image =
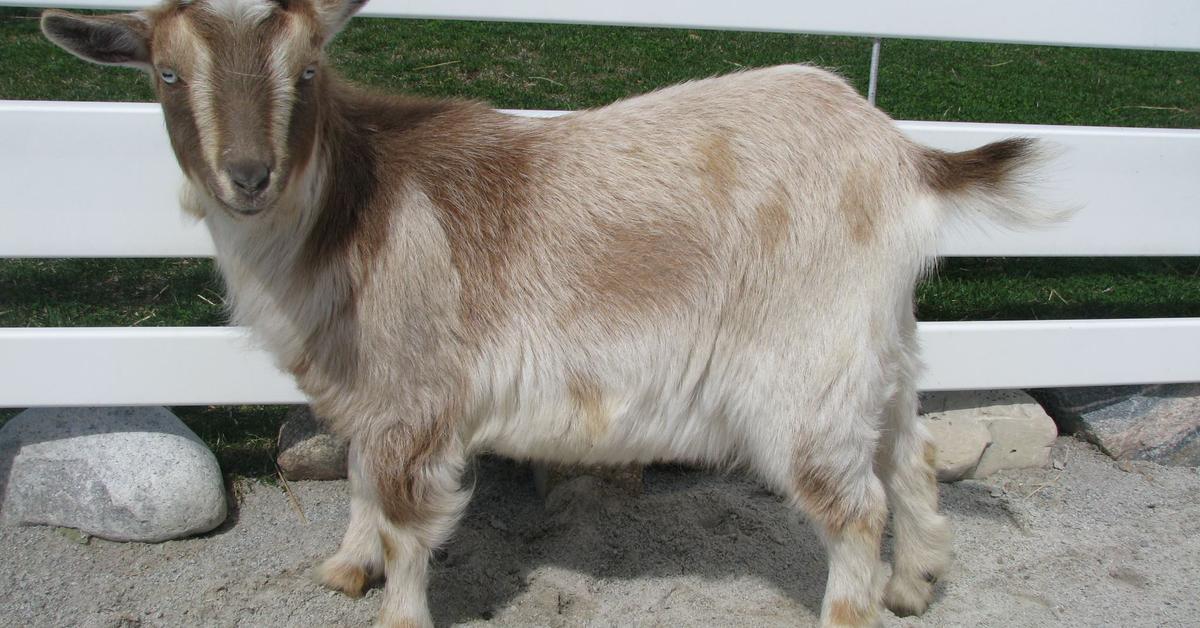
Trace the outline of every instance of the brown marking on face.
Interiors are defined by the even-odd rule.
[[[198,11],[192,22],[198,36],[206,43],[212,59],[210,80],[215,110],[216,133],[221,139],[219,146],[222,159],[251,158],[274,162],[274,144],[271,139],[275,81],[271,58],[275,46],[292,47],[284,35],[290,22],[287,15],[277,11],[255,26],[232,25],[222,18]]]
[[[756,208],[756,219],[755,223],[757,238],[768,255],[774,253],[782,242],[787,238],[792,220],[790,209],[790,199],[783,184],[777,182],[770,193]]]
[[[308,3],[276,3],[257,20],[235,22],[201,4],[171,4],[155,12],[152,50],[156,66],[175,70],[181,79],[173,85],[152,77],[164,109],[172,145],[185,173],[219,199],[240,205],[241,201],[223,196],[229,188],[225,169],[230,163],[251,161],[267,166],[271,172],[266,193],[259,198],[261,209],[279,197],[296,173],[306,166],[314,145],[319,105],[312,82],[299,80],[303,67],[321,57],[320,23]]]
[[[736,181],[738,166],[731,141],[727,135],[719,134],[707,138],[699,147],[700,164],[699,168],[701,191],[711,208],[724,208],[730,205],[731,197]]]
[[[426,424],[397,423],[369,445],[373,469],[383,513],[394,526],[422,525],[430,515],[431,500],[435,497],[430,494],[425,474],[434,471],[451,439],[452,420],[449,414],[444,413]]]
[[[320,574],[322,584],[328,588],[341,592],[351,598],[361,598],[364,594],[368,580],[368,575],[365,570],[358,566],[339,564],[333,567],[325,567]]]
[[[976,188],[988,190],[1001,189],[1008,183],[1014,168],[1035,155],[1036,140],[1029,138],[1010,138],[967,151],[950,153],[934,149],[924,149],[917,165],[928,187],[939,193],[954,193]]]
[[[642,314],[678,306],[693,288],[703,282],[710,255],[695,228],[681,220],[653,223],[611,223],[598,226],[601,238],[593,247],[594,258],[584,263],[578,279],[581,297],[579,308],[585,310],[596,304],[603,306],[599,314],[610,312]]]
[[[604,405],[602,392],[596,381],[577,375],[568,378],[568,389],[571,400],[578,410],[584,421],[584,429],[589,442],[594,443],[604,436],[609,429],[610,417]]]
[[[209,182],[213,174],[202,154],[200,132],[190,98],[188,78],[194,75],[193,54],[186,54],[200,44],[187,23],[181,9],[172,8],[164,11],[155,18],[151,46],[156,66],[175,70],[182,79],[175,84],[167,84],[152,74],[151,79],[163,111],[171,146],[184,173],[188,178],[201,183]]]
[[[875,622],[877,613],[871,609],[865,609],[861,606],[851,601],[843,599],[838,599],[830,602],[830,621],[833,626],[870,626]]]
[[[171,147],[186,177],[195,181],[204,182],[211,180],[212,172],[200,149],[200,134],[187,92],[178,85],[168,85],[156,80],[156,90],[163,110]]]
[[[318,102],[319,92],[327,83],[328,79],[323,72],[313,79],[298,82],[296,88],[296,97],[293,101],[287,129],[286,152],[287,165],[291,176],[304,172],[310,163],[318,136],[320,107]]]
[[[876,222],[881,203],[880,188],[877,175],[863,168],[855,168],[848,173],[843,181],[838,208],[848,224],[852,240],[860,244],[864,244],[873,238],[876,230]]]

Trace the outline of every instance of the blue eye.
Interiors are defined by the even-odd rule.
[[[301,80],[310,80],[315,76],[316,72],[316,67],[314,64],[313,66],[309,66],[304,69],[301,75]]]
[[[171,84],[175,84],[178,80],[178,76],[173,70],[167,69],[160,69],[160,76],[164,83]]]

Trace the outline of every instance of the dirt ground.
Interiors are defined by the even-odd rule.
[[[775,496],[745,478],[670,467],[647,468],[645,495],[632,498],[587,476],[560,485],[545,502],[535,496],[526,466],[485,458],[474,467],[475,499],[459,531],[436,559],[430,600],[438,625],[509,626],[789,626],[815,624],[825,577],[824,557],[815,534]],[[1064,468],[1004,473],[983,482],[968,481],[942,486],[943,505],[956,530],[956,561],[929,612],[920,619],[885,617],[886,626],[1200,626],[1200,473],[1197,469],[1114,463],[1084,443],[1062,437],[1054,455]],[[379,603],[379,589],[356,601],[322,589],[312,581],[311,568],[336,547],[349,509],[345,482],[291,483],[297,505],[281,487],[261,483],[241,487],[238,509],[225,526],[204,537],[153,545],[74,540],[66,531],[42,527],[0,528],[0,624],[7,626],[357,626],[369,624]]]

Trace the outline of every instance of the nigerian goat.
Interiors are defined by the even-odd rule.
[[[315,410],[351,439],[351,521],[340,548],[320,569],[325,585],[358,596],[371,579],[386,576],[380,622],[389,626],[430,626],[426,592],[430,551],[448,538],[469,497],[460,480],[466,459],[480,451],[558,463],[623,464],[670,460],[745,466],[812,519],[829,553],[829,578],[820,617],[824,625],[864,626],[879,623],[882,604],[900,614],[923,613],[951,554],[948,525],[938,513],[932,446],[916,415],[914,285],[934,254],[938,227],[954,212],[983,213],[1016,225],[1051,221],[1057,215],[1033,209],[1020,192],[1037,156],[1032,141],[1015,138],[953,155],[916,145],[837,76],[811,67],[784,66],[693,82],[596,109],[548,119],[509,116],[474,102],[406,98],[373,93],[343,82],[328,66],[323,48],[363,3],[343,0],[170,0],[152,9],[120,16],[46,12],[42,29],[58,45],[87,60],[140,68],[150,73],[185,180],[184,206],[210,228],[236,323],[247,325],[309,397]],[[890,501],[894,515],[895,565],[887,585],[879,550]]]

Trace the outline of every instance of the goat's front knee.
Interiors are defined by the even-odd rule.
[[[403,425],[394,427],[373,441],[364,443],[362,467],[374,489],[377,513],[374,541],[379,549],[383,575],[386,580],[378,625],[412,627],[433,626],[426,594],[430,556],[433,550],[448,539],[468,501],[469,493],[461,488],[463,460],[459,447],[453,439],[430,428],[417,429]]]

